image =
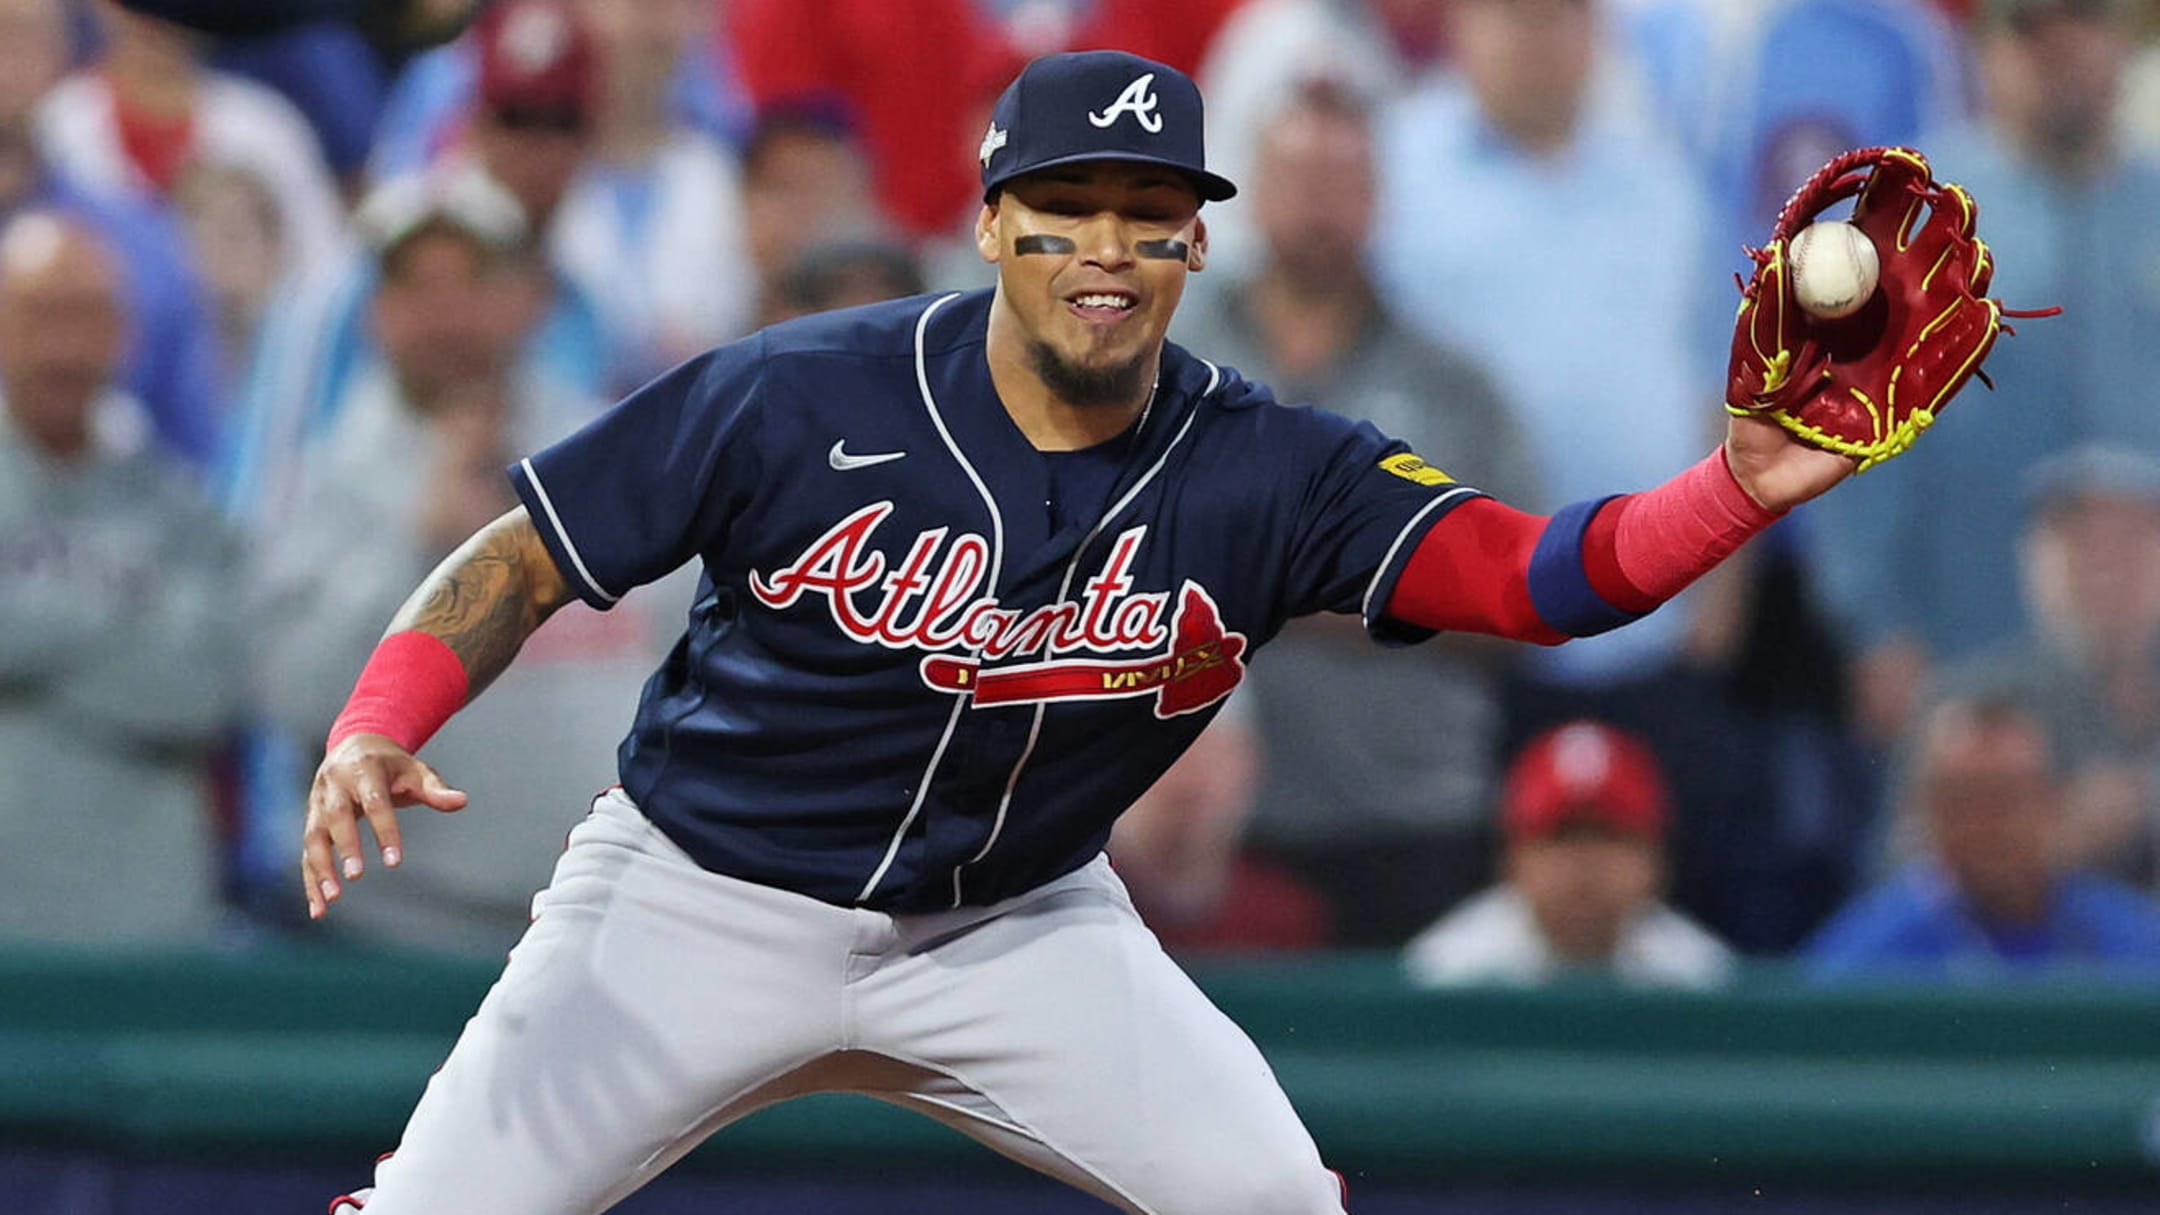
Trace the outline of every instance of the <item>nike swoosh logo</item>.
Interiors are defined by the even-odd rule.
[[[832,469],[843,471],[868,467],[897,460],[905,457],[906,451],[897,451],[864,455],[850,455],[844,451],[845,439],[835,442],[829,453],[829,464]]]

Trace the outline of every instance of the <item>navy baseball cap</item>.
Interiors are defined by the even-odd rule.
[[[1221,201],[1236,195],[1236,186],[1205,168],[1202,100],[1195,82],[1173,67],[1120,51],[1091,51],[1049,55],[1030,62],[999,98],[980,149],[985,202],[992,200],[1000,186],[1014,178],[1049,167],[1094,160],[1138,161],[1175,168],[1191,179],[1203,201]]]

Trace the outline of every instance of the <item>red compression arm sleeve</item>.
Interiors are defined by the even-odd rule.
[[[1490,634],[1549,645],[1565,641],[1567,636],[1544,622],[1533,605],[1528,586],[1529,560],[1549,520],[1481,497],[1462,504],[1427,532],[1410,558],[1387,603],[1386,612],[1391,618],[1422,628]]]
[[[347,703],[333,725],[326,741],[326,750],[355,734],[372,733],[387,736],[409,752],[416,752],[466,701],[470,681],[460,659],[440,638],[418,630],[404,630],[382,639],[368,660]]]
[[[1745,542],[1783,516],[1756,503],[1733,476],[1721,447],[1658,489],[1616,500],[1601,515],[1614,515],[1610,551],[1614,565],[1610,575],[1651,605],[1669,599],[1739,548]],[[1599,570],[1590,567],[1593,584],[1599,581]],[[1596,551],[1586,544],[1586,561]]]
[[[1583,528],[1579,548],[1582,576],[1596,596],[1622,614],[1652,611],[1781,516],[1755,503],[1732,477],[1721,449],[1657,489],[1604,502]],[[1532,559],[1553,520],[1481,498],[1462,505],[1429,530],[1411,556],[1386,606],[1388,616],[1416,627],[1488,634],[1554,645],[1569,636],[1540,616],[1531,593]]]

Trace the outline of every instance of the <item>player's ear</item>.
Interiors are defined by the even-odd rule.
[[[996,201],[988,201],[981,207],[976,220],[974,233],[979,255],[987,262],[995,264],[1001,260],[1001,248],[997,230],[998,207]]]
[[[1207,258],[1207,227],[1204,218],[1195,217],[1193,239],[1188,243],[1187,264],[1189,272],[1199,272],[1204,269]]]

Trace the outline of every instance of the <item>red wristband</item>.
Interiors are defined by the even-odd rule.
[[[1663,485],[1612,504],[1597,522],[1610,515],[1610,567],[1594,557],[1587,559],[1595,583],[1616,573],[1646,602],[1654,604],[1670,598],[1742,546],[1745,542],[1783,516],[1756,503],[1734,478],[1721,448]]]
[[[373,733],[387,736],[409,752],[417,752],[466,701],[470,682],[460,659],[440,638],[418,630],[404,630],[382,639],[366,663],[346,704],[329,731],[326,750],[357,733]]]

